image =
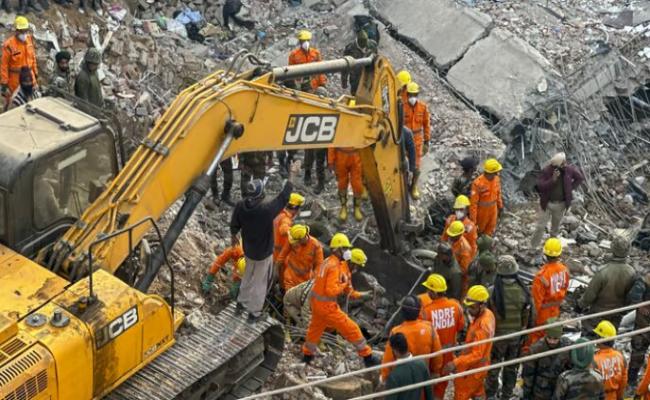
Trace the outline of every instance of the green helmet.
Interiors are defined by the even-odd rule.
[[[622,236],[618,235],[612,239],[611,244],[611,251],[615,257],[624,258],[628,256],[630,251],[631,245],[629,241]]]
[[[479,252],[482,252],[491,249],[493,244],[493,239],[491,236],[483,234],[477,240],[477,245]]]
[[[99,50],[95,48],[90,48],[86,53],[84,59],[85,62],[89,63],[100,64],[101,62],[101,54]]]
[[[563,333],[563,329],[562,325],[552,327],[548,328],[545,329],[546,336],[557,339],[561,338]],[[546,324],[550,324],[554,323],[558,321],[558,318],[554,317],[547,319]]]
[[[574,367],[581,369],[585,369],[589,367],[593,361],[595,351],[593,343],[588,345],[580,348],[575,348],[571,350],[571,360]],[[587,338],[580,338],[574,343],[577,344],[588,342]]]
[[[493,270],[497,264],[497,260],[495,256],[490,252],[488,251],[484,251],[479,255],[478,260],[480,265],[486,268],[492,269]]]
[[[518,273],[519,269],[517,262],[513,256],[509,255],[503,255],[499,257],[497,263],[497,268],[496,272],[500,275],[514,275]]]

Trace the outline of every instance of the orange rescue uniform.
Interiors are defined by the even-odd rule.
[[[288,60],[288,65],[294,65],[303,64],[321,61],[322,59],[320,51],[314,48],[310,48],[306,51],[300,47],[293,50],[290,54]],[[319,86],[324,86],[327,82],[326,76],[323,74],[321,74],[316,76],[311,79],[310,84],[312,90],[316,90]]]
[[[323,250],[319,241],[315,238],[310,236],[305,244],[294,244],[286,243],[277,260],[281,265],[282,288],[286,291],[312,278],[317,269],[324,262]]]
[[[418,100],[414,106],[412,106],[406,101],[403,108],[404,110],[404,126],[412,130],[414,140],[416,153],[415,160],[416,168],[419,168],[423,149],[423,144],[426,140],[427,144],[431,140],[430,131],[430,114],[427,105],[423,102]]]
[[[475,224],[470,218],[466,216],[462,221],[465,227],[465,232],[462,236],[465,238],[472,249],[472,260],[476,255],[478,250],[477,246],[478,232]],[[441,241],[447,241],[449,237],[446,232],[449,227],[453,222],[457,220],[456,215],[452,214],[453,215],[448,216],[445,222],[445,226],[443,232],[441,236]]]
[[[461,372],[489,365],[492,345],[492,342],[474,346],[464,349],[459,357],[455,358],[453,362],[455,366],[455,372]],[[481,398],[485,398],[485,391],[484,382],[489,372],[485,371],[454,379],[455,395],[454,400],[468,400],[476,397]],[[486,307],[476,319],[470,323],[467,333],[465,344],[493,338],[495,330],[495,319],[493,313]]]
[[[413,321],[406,321],[391,330],[390,335],[391,336],[397,333],[402,333],[406,338],[409,351],[413,356],[415,356],[437,352],[442,349],[440,340],[438,335],[433,327],[429,322],[421,320],[415,320]],[[443,367],[443,358],[441,354],[440,356],[429,358],[429,370],[433,378],[440,375]],[[390,343],[387,342],[382,362],[384,364],[395,360]],[[382,381],[386,381],[393,367],[388,367],[381,370]]]
[[[362,173],[361,160],[359,151],[352,148],[330,148],[328,151],[328,164],[333,166],[335,170],[339,192],[343,192],[347,193],[348,188],[348,184],[351,184],[353,192],[355,198],[360,198],[363,192]]]
[[[531,293],[533,297],[536,313],[536,326],[544,325],[549,318],[560,316],[560,307],[566,295],[569,285],[570,276],[567,267],[558,261],[554,261],[546,264],[540,269],[533,280]],[[544,336],[544,331],[533,332],[529,336],[531,345]]]
[[[496,228],[498,213],[503,207],[500,179],[497,175],[490,181],[482,174],[474,180],[471,186],[470,207],[470,218],[477,225],[478,234],[486,234],[493,237]]]
[[[642,400],[650,400],[650,391],[649,387],[650,383],[650,368],[646,367],[650,364],[650,355],[647,360],[646,365],[645,372],[640,384],[638,386],[636,390],[635,394],[641,397]]]
[[[217,257],[211,266],[209,270],[209,274],[214,276],[226,263],[232,261],[233,265],[233,272],[232,276],[234,281],[240,281],[242,277],[239,274],[236,267],[236,262],[242,257],[244,257],[244,252],[241,244],[236,246],[228,247]]]
[[[461,236],[451,244],[452,250],[453,255],[460,267],[462,272],[462,290],[461,294],[463,298],[468,289],[468,269],[470,265],[474,258],[474,253],[470,245],[464,237],[465,236]]]
[[[597,350],[594,356],[594,362],[603,377],[605,393],[605,400],[616,400],[623,399],[628,380],[627,367],[624,356],[618,351],[608,347]]]
[[[431,299],[427,293],[418,296],[422,304],[421,319],[431,322],[439,337],[442,348],[449,348],[457,345],[457,336],[464,328],[465,324],[465,320],[462,308],[458,300],[442,297]],[[443,398],[448,384],[446,381],[434,385],[434,396],[437,398]],[[453,360],[453,352],[443,354],[443,366]]]
[[[289,231],[293,223],[293,216],[287,209],[283,209],[275,218],[273,223],[274,229],[274,243],[273,260],[276,261],[280,253],[286,244],[288,244],[288,237]]]
[[[4,41],[2,52],[2,57],[0,63],[0,84],[8,86],[10,95],[20,86],[20,71],[22,67],[26,66],[31,69],[33,77],[34,86],[38,86],[37,83],[38,72],[32,36],[28,34],[25,42],[21,42],[14,34]]]
[[[361,357],[366,357],[372,355],[372,349],[367,344],[358,325],[350,319],[348,315],[341,310],[337,302],[337,297],[343,294],[347,294],[354,299],[360,298],[361,294],[353,289],[351,281],[351,274],[347,263],[338,259],[335,255],[331,255],[321,264],[315,278],[310,301],[312,314],[304,344],[302,350],[305,355],[314,355],[318,350],[317,346],[324,331],[329,328],[334,329],[354,346]]]

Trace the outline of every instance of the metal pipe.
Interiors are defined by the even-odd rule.
[[[357,69],[369,66],[374,63],[374,57],[369,57],[357,59],[348,56],[338,59],[297,65],[277,67],[273,68],[271,72],[274,78],[279,81],[309,76],[317,74],[334,73],[340,72],[353,69]]]

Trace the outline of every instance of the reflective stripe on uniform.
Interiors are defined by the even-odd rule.
[[[326,302],[334,302],[337,300],[336,297],[334,297],[322,296],[316,293],[312,290],[310,293],[311,297],[319,301]]]
[[[555,307],[559,307],[562,303],[562,301],[553,301],[555,302],[550,302],[542,304],[541,308],[543,309],[548,308]]]
[[[365,339],[360,339],[359,341],[353,342],[352,343],[358,351],[364,350],[366,347],[367,346],[366,341]]]
[[[476,204],[478,204],[478,206],[484,207],[491,206],[496,204],[496,201],[480,201]]]
[[[291,262],[287,262],[286,265],[292,270],[302,277],[308,274],[309,272],[309,268],[305,269],[304,270],[297,267],[292,263]]]

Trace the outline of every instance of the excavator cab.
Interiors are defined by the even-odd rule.
[[[33,258],[39,250],[53,243],[75,223],[86,209],[102,192],[107,184],[117,173],[116,149],[113,134],[97,119],[76,109],[66,100],[48,97],[31,102],[24,106],[11,110],[0,117],[0,192],[0,242],[28,257]]]

